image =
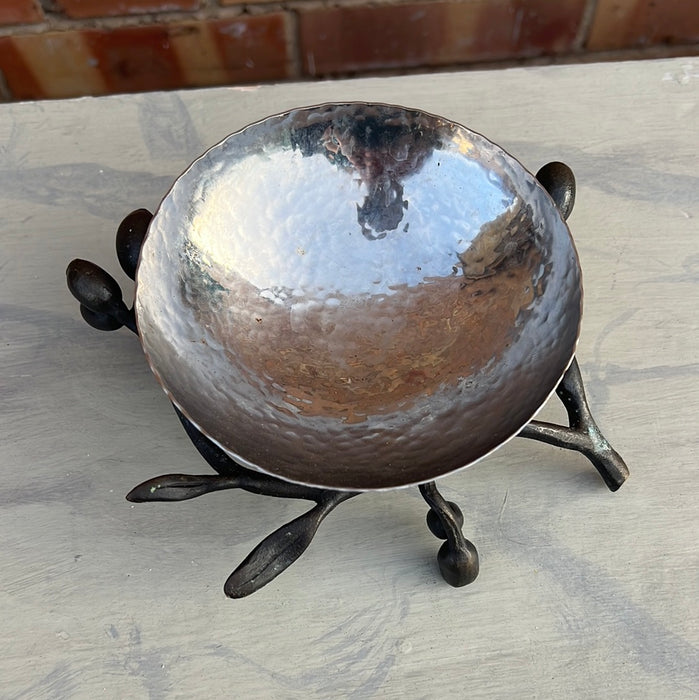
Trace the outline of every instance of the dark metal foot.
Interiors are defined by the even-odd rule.
[[[615,451],[604,437],[593,418],[585,395],[582,377],[577,362],[574,358],[572,363],[555,392],[564,404],[569,420],[569,428],[541,421],[532,421],[520,432],[519,436],[544,442],[560,447],[578,451],[585,455],[596,468],[611,491],[617,491],[629,475],[629,470],[620,455]]]
[[[474,581],[478,575],[479,569],[479,562],[477,550],[471,542],[465,538],[461,530],[463,522],[463,515],[457,505],[446,501],[437,488],[435,482],[430,482],[419,486],[421,494],[430,507],[427,516],[427,524],[432,533],[437,537],[445,540],[439,550],[437,558],[441,574],[447,583],[455,587],[464,586]]]
[[[134,502],[188,500],[214,491],[239,488],[257,494],[284,498],[303,499],[315,502],[315,507],[270,534],[252,551],[230,576],[223,587],[226,595],[233,598],[241,598],[255,592],[271,581],[297,560],[310,544],[320,524],[330,512],[342,502],[356,496],[357,492],[343,492],[309,487],[280,480],[271,476],[249,470],[238,464],[204,435],[176,408],[177,413],[188,435],[201,455],[218,474],[214,475],[198,475],[168,474],[151,479],[134,488],[127,496],[127,500]]]
[[[265,538],[231,574],[224,585],[224,591],[227,596],[233,598],[241,598],[255,592],[271,581],[300,557],[310,544],[321,522],[336,506],[358,494],[350,492],[326,492],[324,496],[318,500],[315,507],[280,528]]]

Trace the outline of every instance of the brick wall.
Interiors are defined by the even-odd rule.
[[[0,96],[1,100],[55,98],[185,87],[312,79],[339,76],[549,62],[622,59],[699,54],[699,0],[329,0],[254,0],[245,3],[238,0],[0,0]]]

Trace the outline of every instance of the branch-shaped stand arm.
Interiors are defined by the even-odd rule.
[[[222,478],[229,477],[237,480],[236,485],[229,488],[241,488],[253,493],[283,498],[302,499],[319,502],[335,491],[288,482],[264,473],[253,471],[238,464],[219,447],[197,429],[195,425],[176,407],[174,408],[188,436],[200,454],[212,468],[220,474]]]
[[[533,420],[519,432],[519,436],[544,442],[555,446],[578,451],[585,455],[596,468],[611,491],[617,491],[629,476],[629,471],[624,461],[604,437],[593,418],[585,395],[582,377],[577,362],[574,358],[556,391],[568,414],[569,427]]]
[[[134,502],[186,500],[219,490],[240,488],[263,495],[291,498],[305,498],[315,501],[315,506],[267,536],[230,575],[224,586],[224,591],[228,597],[241,598],[255,592],[274,579],[298,559],[309,546],[321,523],[334,508],[344,501],[356,496],[357,492],[343,492],[300,487],[294,492],[294,485],[260,475],[241,468],[239,473],[233,476],[169,474],[153,478],[134,488],[127,496],[127,500]]]
[[[556,390],[557,394],[563,403],[568,414],[569,428],[539,421],[532,421],[520,431],[519,436],[544,442],[567,449],[579,451],[587,457],[599,472],[610,491],[617,491],[629,475],[628,468],[619,454],[615,451],[604,437],[592,416],[585,394],[583,382],[577,361],[575,357]],[[575,201],[576,184],[572,170],[566,165],[560,162],[552,162],[545,165],[537,172],[536,177],[552,198],[564,219],[568,219],[573,209]]]
[[[169,474],[151,479],[134,488],[127,496],[127,500],[134,502],[187,500],[215,491],[238,488],[257,494],[277,497],[310,500],[316,504],[313,508],[270,534],[251,552],[229,577],[224,586],[225,595],[234,598],[244,597],[260,589],[293,564],[309,546],[320,524],[337,505],[355,496],[357,492],[344,492],[315,488],[283,481],[274,477],[246,469],[237,463],[194,426],[179,409],[175,408],[182,425],[200,454],[218,474],[208,475]]]

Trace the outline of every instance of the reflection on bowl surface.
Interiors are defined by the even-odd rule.
[[[200,429],[241,463],[289,480],[333,488],[380,489],[427,481],[476,461],[509,438],[527,423],[553,390],[573,355],[581,315],[581,285],[578,259],[568,229],[545,191],[517,161],[481,136],[443,118],[399,107],[355,103],[323,105],[276,115],[233,134],[201,157],[179,178],[154,217],[142,250],[137,276],[136,314],[142,342],[153,371],[171,398]]]

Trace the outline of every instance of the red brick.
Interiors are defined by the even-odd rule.
[[[370,69],[455,64],[473,61],[521,57],[564,52],[572,48],[584,12],[585,0],[473,0],[466,2],[445,2],[360,6],[344,6],[300,11],[300,49],[305,71],[312,76]]]
[[[244,15],[235,19],[146,26],[119,27],[113,30],[71,30],[0,37],[0,68],[12,96],[19,99],[56,98],[189,87],[266,81],[291,77],[290,60],[286,43],[286,17],[283,12],[256,16]]]
[[[283,12],[256,16],[242,15],[232,20],[220,20],[208,23],[187,23],[170,27],[170,38],[179,60],[186,84],[196,86],[255,82],[290,78],[290,61],[286,41],[286,18]]]
[[[38,97],[56,98],[103,94],[108,90],[87,45],[83,33],[77,29],[67,31],[13,35],[11,39],[18,58],[32,76],[38,87],[35,91]]]
[[[44,17],[37,0],[0,0],[0,25],[9,25],[27,23],[36,23],[42,21]]]
[[[100,30],[85,31],[85,37],[109,92],[132,92],[169,89],[192,86],[263,81],[289,77],[284,13],[254,16],[246,15],[227,21],[180,23],[175,24],[118,28],[112,31]]]
[[[202,0],[54,0],[58,8],[63,11],[65,15],[71,18],[90,18],[94,17],[128,15],[150,12],[163,12],[183,10],[195,10],[201,6]]]
[[[168,29],[164,26],[148,26],[144,27],[123,27],[112,31],[92,30],[85,31],[85,38],[109,91],[114,92],[132,92],[173,89],[182,86],[183,78],[177,58],[170,44]]]
[[[699,41],[699,2],[695,0],[598,0],[591,30],[586,48],[590,50],[608,50],[639,47],[661,44],[691,44]]]
[[[0,37],[0,69],[9,90],[13,97],[17,99],[35,99],[45,97],[43,89],[26,63],[21,53],[17,48],[11,37]]]
[[[251,4],[250,0],[218,0],[219,4],[223,6],[240,5]],[[277,0],[254,0],[254,4],[269,3],[277,2]]]
[[[253,16],[242,16],[232,20],[220,21],[212,25],[212,30],[225,67],[232,82],[246,82],[272,80],[290,77],[289,58],[286,40],[285,14],[280,13]]]

